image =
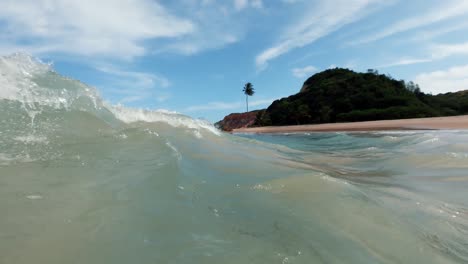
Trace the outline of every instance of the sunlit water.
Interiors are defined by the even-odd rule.
[[[442,131],[374,133],[333,133],[266,135],[228,135],[219,132],[206,122],[165,111],[146,111],[108,105],[102,102],[95,90],[81,83],[58,75],[50,67],[22,54],[0,58],[0,263],[372,263],[468,263],[468,131]]]

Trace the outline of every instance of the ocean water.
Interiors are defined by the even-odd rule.
[[[172,112],[132,109],[104,103],[95,90],[78,81],[61,76],[49,66],[25,55],[18,54],[0,58],[0,263],[292,263],[468,263],[468,131],[428,131],[364,133],[312,133],[273,135],[230,135],[219,132],[211,124]]]

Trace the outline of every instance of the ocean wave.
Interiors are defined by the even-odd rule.
[[[38,115],[43,115],[54,110],[73,111],[84,111],[105,119],[110,114],[116,119],[126,123],[144,122],[153,123],[160,122],[176,127],[184,127],[191,130],[196,137],[202,137],[202,130],[217,135],[221,133],[210,123],[204,120],[194,119],[172,111],[128,108],[121,105],[113,105],[103,101],[96,89],[76,80],[62,76],[55,72],[51,64],[44,63],[28,55],[19,53],[13,55],[0,57],[0,87],[0,100],[6,100],[20,103],[17,107],[27,112],[32,124]]]

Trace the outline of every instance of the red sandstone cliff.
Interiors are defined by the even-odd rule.
[[[218,128],[223,130],[226,131],[231,131],[234,129],[242,128],[246,128],[252,126],[254,123],[256,119],[257,113],[261,110],[255,110],[257,111],[253,111],[244,113],[234,113],[227,116],[222,120],[218,122],[215,124]]]

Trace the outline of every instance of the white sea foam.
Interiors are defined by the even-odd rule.
[[[7,154],[3,153],[0,153],[0,165],[7,165],[13,160],[15,160]]]
[[[15,141],[24,142],[22,143],[29,144],[40,144],[38,143],[47,144],[48,142],[47,137],[34,135],[28,135],[26,136],[18,136],[14,138]]]
[[[39,195],[30,195],[26,196],[27,199],[34,200],[39,200],[43,199],[43,196]]]
[[[385,136],[384,139],[389,141],[393,141],[398,140],[398,137],[394,136]]]
[[[28,55],[18,53],[8,56],[0,57],[0,87],[0,99],[4,99],[14,101],[18,101],[22,103],[24,108],[28,110],[37,110],[38,106],[50,106],[58,109],[70,107],[73,102],[79,98],[84,96],[92,100],[97,106],[97,91],[87,86],[80,82],[63,77],[54,72],[51,64],[47,64]],[[45,82],[49,88],[39,84]],[[37,82],[40,78],[41,82]]]
[[[4,153],[0,153],[0,165],[10,165],[11,163],[18,162],[32,162],[36,160],[32,158],[27,154],[13,155]]]
[[[17,53],[9,56],[0,57],[0,68],[2,73],[0,75],[0,92],[0,99],[16,100],[31,96],[31,89],[27,88],[34,88],[35,84],[28,79],[36,74],[45,72],[50,69],[50,65],[45,64],[27,55]]]
[[[451,152],[447,152],[446,154],[451,157],[454,158],[461,159],[468,158],[468,153],[461,153]]]
[[[119,105],[115,106],[107,105],[108,109],[120,120],[126,123],[143,122],[153,123],[160,122],[166,123],[174,127],[185,127],[193,130],[196,137],[201,137],[200,129],[208,131],[216,135],[220,135],[220,132],[213,125],[206,121],[197,119],[193,119],[178,113],[165,110],[156,110],[140,109],[130,108]]]
[[[329,182],[337,183],[345,185],[349,185],[350,184],[346,181],[342,179],[337,179],[339,178],[332,177],[328,175],[324,174],[321,173],[320,176],[321,174],[321,179],[325,180]]]
[[[176,147],[171,144],[171,142],[167,141],[166,140],[166,145],[172,150],[174,154],[177,158],[179,161],[182,157],[182,156]]]
[[[144,131],[148,134],[151,135],[155,135],[153,136],[159,137],[159,134],[156,132],[149,129],[145,129]]]
[[[129,137],[125,134],[123,133],[116,136],[116,137],[120,139],[126,139]]]
[[[431,138],[425,141],[421,142],[422,143],[434,143],[439,141],[440,140],[439,137],[434,137],[432,138]]]
[[[257,184],[252,187],[253,190],[258,190],[269,191],[273,189],[273,188],[270,184],[264,185],[261,184]]]

